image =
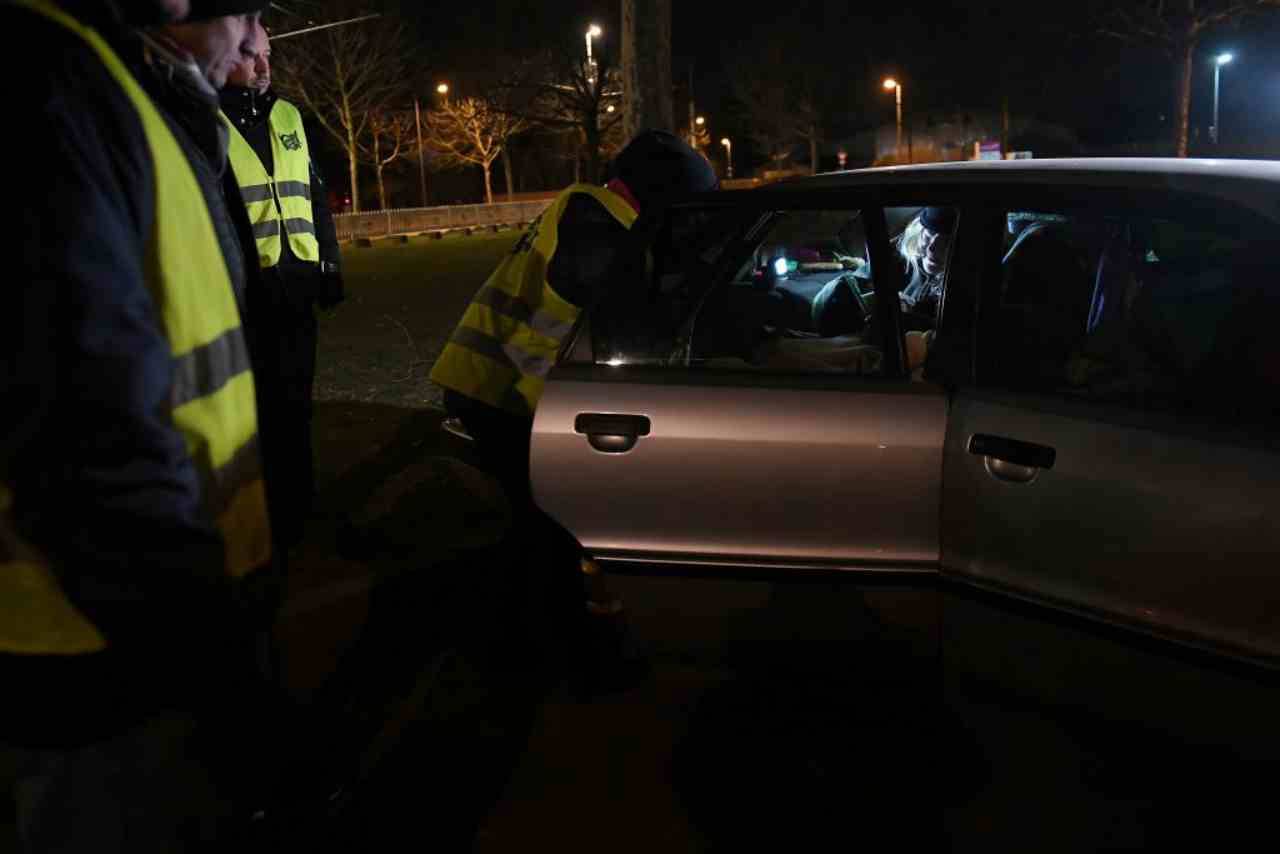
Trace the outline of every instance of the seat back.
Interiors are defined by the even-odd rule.
[[[1108,327],[1123,319],[1125,294],[1134,274],[1133,259],[1126,232],[1113,237],[1106,243],[1098,263],[1093,292],[1087,321],[1086,332],[1093,333],[1105,324]]]

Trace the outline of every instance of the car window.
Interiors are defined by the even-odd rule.
[[[682,211],[660,230],[650,255],[649,285],[642,299],[612,294],[595,329],[597,363],[658,365],[688,370],[884,376],[884,335],[877,320],[876,296],[867,243],[866,211],[855,209],[796,209],[730,212]],[[919,354],[912,367],[919,368],[940,309],[949,239],[921,226],[922,208],[873,209],[873,216],[885,216],[893,243],[894,281],[907,283],[899,293],[909,335],[908,352]],[[944,227],[954,229],[955,209],[946,209]]]
[[[1280,266],[1269,246],[1276,237],[1273,225],[1199,207],[1191,214],[1172,206],[1166,211],[1008,211],[1004,257],[996,280],[985,286],[998,288],[997,312],[984,325],[982,344],[995,352],[983,383],[1134,407],[1230,416],[1245,413],[1275,417],[1280,380],[1280,352],[1271,343],[1270,325],[1280,304]]]
[[[648,242],[639,279],[618,282],[592,310],[590,321],[593,360],[598,364],[669,365],[676,359],[681,327],[692,314],[710,286],[714,274],[761,216],[760,212],[719,209],[678,208],[665,216]]]

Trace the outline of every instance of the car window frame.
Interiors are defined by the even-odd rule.
[[[1271,217],[1254,207],[1222,197],[1181,189],[1156,189],[1101,187],[1055,187],[1012,187],[987,201],[979,215],[983,223],[981,273],[976,280],[977,322],[973,337],[973,377],[965,384],[984,393],[1004,393],[1027,397],[1037,397],[1077,406],[1090,406],[1105,410],[1155,414],[1157,410],[1144,409],[1120,403],[1091,400],[1044,389],[1015,389],[1000,381],[994,364],[996,353],[983,345],[993,337],[990,325],[999,317],[1003,284],[1002,272],[1003,242],[1006,213],[1013,210],[1049,213],[1079,213],[1090,216],[1126,215],[1190,223],[1202,227],[1208,222],[1226,229],[1233,227],[1255,230],[1271,228],[1280,236],[1280,217]]]
[[[691,197],[669,205],[659,216],[668,217],[674,211],[692,208],[757,210],[762,214],[782,210],[839,210],[862,211],[871,269],[889,272],[872,275],[879,323],[892,334],[885,349],[885,367],[882,377],[846,376],[844,382],[909,382],[900,307],[896,296],[906,284],[896,265],[890,261],[892,251],[884,209],[933,206],[957,207],[961,220],[952,247],[938,320],[938,339],[969,340],[968,330],[961,326],[972,321],[973,311],[948,309],[956,290],[964,295],[958,298],[967,301],[977,290],[961,280],[971,277],[973,262],[966,260],[962,271],[957,269],[956,257],[979,259],[982,254],[962,248],[973,241],[977,231],[964,225],[967,211],[976,209],[975,202],[988,198],[987,186],[950,183],[880,184],[855,187],[827,187],[801,190],[765,187],[748,190],[723,191]],[[698,375],[710,373],[676,365],[659,367],[647,366],[646,373],[657,370]],[[811,374],[776,372],[775,377],[810,378]],[[756,385],[763,374],[743,373]],[[973,359],[966,353],[959,360],[967,365]],[[967,366],[959,372],[966,377],[973,372]],[[934,369],[935,379],[944,372]],[[948,316],[948,312],[956,316],[953,322]]]

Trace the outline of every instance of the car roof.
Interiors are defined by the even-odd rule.
[[[869,187],[889,185],[964,185],[1003,184],[1078,185],[1191,192],[1235,201],[1275,217],[1280,211],[1280,161],[1159,158],[1060,159],[952,162],[862,169],[808,176],[762,186],[755,191]]]

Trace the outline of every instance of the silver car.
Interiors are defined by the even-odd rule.
[[[536,498],[608,570],[785,573],[818,570],[950,579],[1181,642],[1271,663],[1280,662],[1280,338],[1274,330],[1280,313],[1280,163],[1128,159],[950,164],[837,173],[756,190],[713,194],[676,207],[652,225],[647,255],[587,317],[562,355],[536,414],[531,472]]]

